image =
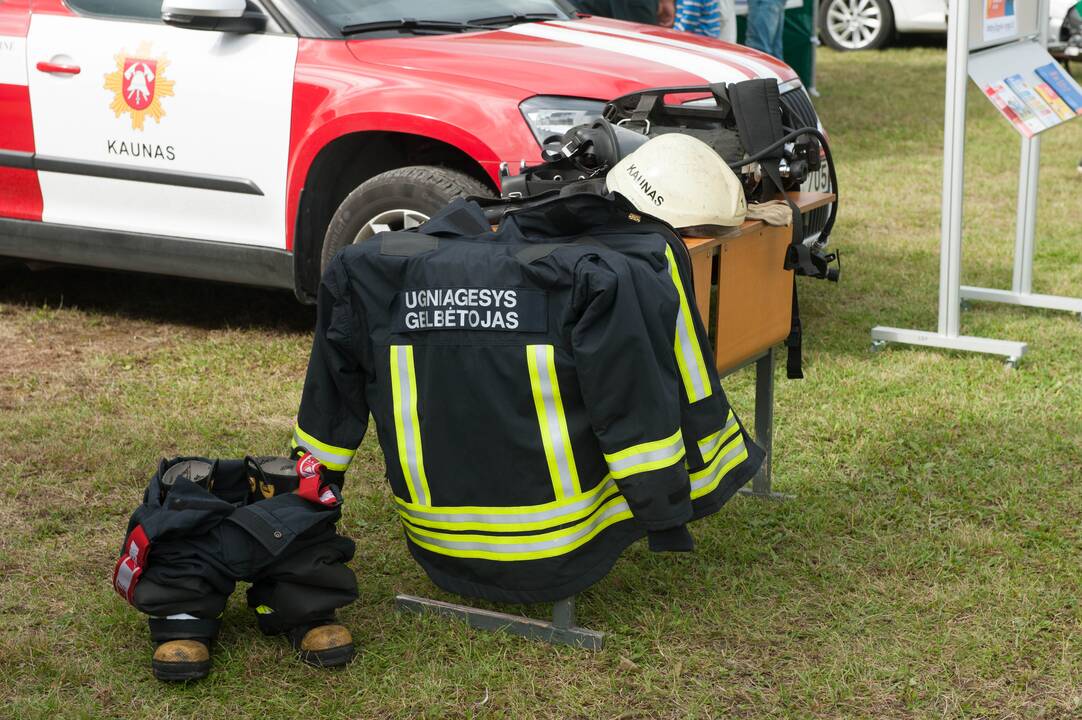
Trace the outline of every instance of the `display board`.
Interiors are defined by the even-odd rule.
[[[960,335],[960,316],[962,299],[993,302],[1082,313],[1082,299],[1034,293],[1032,280],[1035,245],[1041,132],[1075,118],[1082,106],[1082,89],[1047,53],[1049,0],[970,0],[949,3],[946,87],[944,121],[944,176],[941,233],[938,332],[881,326],[872,329],[873,348],[893,342],[1002,355],[1013,367],[1027,350],[1027,343]],[[961,285],[966,97],[970,77],[1022,135],[1020,158],[1014,268],[1010,290]]]
[[[975,51],[1026,37],[1036,37],[1040,29],[1038,0],[968,0],[969,4],[969,50]]]
[[[1062,124],[1082,114],[1082,88],[1064,68],[1035,40],[1013,43],[971,54],[968,67],[969,75],[985,95],[1024,138],[1030,138],[1048,129]]]

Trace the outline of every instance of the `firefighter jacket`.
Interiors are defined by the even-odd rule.
[[[695,519],[714,513],[758,470],[764,456],[747,435],[725,395],[711,357],[709,338],[696,307],[691,260],[685,244],[670,224],[644,214],[619,195],[604,195],[603,185],[582,184],[586,191],[551,194],[523,204],[512,201],[488,202],[490,206],[503,206],[500,237],[512,242],[517,241],[542,244],[576,242],[588,238],[639,262],[635,266],[643,270],[656,267],[662,247],[664,273],[680,298],[675,321],[657,352],[672,351],[678,366],[682,437],[686,448],[685,465],[689,472]],[[476,203],[460,201],[435,219],[430,231],[449,235],[488,220]],[[640,302],[650,303],[649,297],[643,297]]]
[[[311,453],[332,470],[345,470],[366,431],[369,412],[373,416],[409,549],[436,584],[452,592],[514,602],[550,601],[575,594],[603,577],[626,546],[646,534],[667,538],[750,478],[762,457],[729,409],[710,364],[700,323],[691,311],[685,273],[665,238],[654,230],[643,233],[639,253],[621,252],[617,238],[559,234],[551,225],[534,234],[520,218],[491,232],[478,207],[458,202],[424,226],[425,232],[386,233],[342,251],[327,267],[320,290],[316,333],[293,441],[294,448]],[[691,408],[711,396],[710,411],[698,416]]]

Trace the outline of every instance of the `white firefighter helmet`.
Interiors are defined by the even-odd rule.
[[[740,226],[745,218],[747,206],[740,180],[719,155],[703,141],[687,135],[672,133],[654,137],[613,166],[606,176],[608,190],[622,195],[642,212],[659,218],[678,228],[705,226]]]

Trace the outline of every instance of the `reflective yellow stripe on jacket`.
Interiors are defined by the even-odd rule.
[[[408,345],[391,345],[390,350],[390,371],[392,383],[392,402],[398,453],[403,474],[412,502],[422,505],[431,505],[427,477],[425,471],[419,419],[417,409],[417,387],[414,360],[413,347]]]
[[[681,430],[677,429],[674,434],[666,438],[629,447],[614,453],[605,453],[604,457],[613,477],[621,479],[637,474],[671,466],[683,459],[685,452]]]
[[[403,521],[433,529],[462,531],[503,532],[518,532],[551,529],[586,518],[619,492],[614,480],[610,475],[595,487],[575,496],[544,504],[518,507],[491,507],[469,506],[439,507],[423,506],[397,498],[398,511]]]
[[[632,514],[626,500],[620,495],[615,495],[584,520],[571,526],[548,532],[528,535],[497,535],[439,532],[406,523],[405,528],[410,539],[418,545],[434,552],[448,556],[503,561],[517,561],[547,558],[565,554],[583,545],[605,529],[617,523],[631,518]]]
[[[691,496],[693,500],[707,495],[718,487],[730,471],[747,459],[748,453],[742,434],[737,433],[735,437],[720,449],[708,465],[703,469],[690,474],[691,484]]]
[[[581,491],[580,484],[555,368],[554,349],[552,345],[526,345],[526,352],[532,392],[547,462],[557,500],[578,495]]]
[[[739,427],[734,413],[730,407],[728,418],[726,423],[719,431],[697,441],[697,445],[704,462],[709,463],[714,458],[715,454],[728,439],[735,433],[739,431]]]
[[[328,469],[339,471],[345,471],[355,455],[355,450],[338,447],[322,442],[300,428],[298,423],[294,429],[291,445],[292,450],[299,448],[313,455]]]
[[[688,299],[671,248],[666,247],[666,254],[671,278],[679,297],[679,305],[674,343],[674,349],[679,370],[689,401],[693,403],[710,396],[712,391],[704,354],[700,345]]]
[[[619,492],[611,475],[596,487],[575,497],[541,505],[518,507],[443,507],[421,506],[398,499],[398,510],[410,541],[434,553],[455,557],[504,561],[520,561],[555,557],[574,551],[608,528],[633,517],[627,502]],[[691,495],[693,499],[705,496],[717,488],[728,474],[748,457],[742,434],[737,433],[729,442],[721,447],[707,467],[691,475]]]

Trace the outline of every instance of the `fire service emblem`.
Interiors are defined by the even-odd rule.
[[[148,115],[158,123],[166,113],[161,104],[161,98],[173,96],[174,81],[166,78],[166,71],[171,62],[163,56],[153,57],[150,51],[150,43],[143,42],[133,55],[123,51],[115,55],[116,70],[105,75],[104,88],[114,94],[110,108],[118,118],[124,113],[130,114],[132,129],[143,130],[145,119]]]

